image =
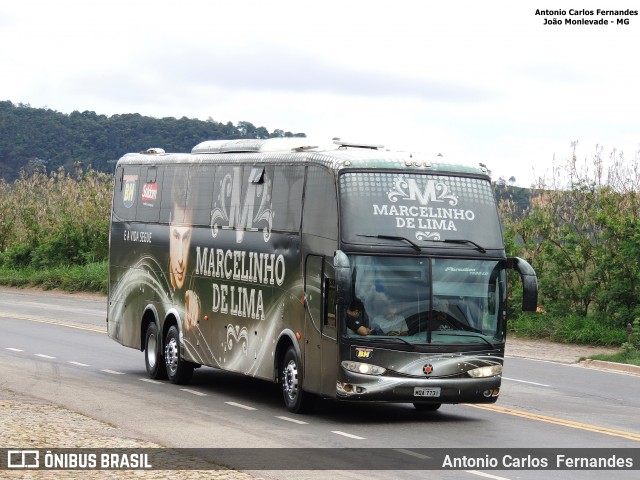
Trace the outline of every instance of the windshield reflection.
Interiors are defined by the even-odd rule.
[[[504,340],[505,328],[502,313],[505,309],[506,292],[505,288],[506,276],[504,262],[492,260],[439,259],[419,258],[366,256],[352,255],[350,259],[354,299],[345,314],[343,332],[349,337],[364,337],[401,343],[468,344],[492,345]]]

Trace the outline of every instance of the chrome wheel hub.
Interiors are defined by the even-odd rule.
[[[283,382],[283,389],[285,393],[291,400],[295,400],[298,393],[298,371],[297,366],[295,361],[291,360],[285,367],[283,373],[284,373]]]
[[[168,342],[165,348],[165,360],[167,368],[172,376],[177,371],[179,355],[178,345],[175,338],[171,338]]]

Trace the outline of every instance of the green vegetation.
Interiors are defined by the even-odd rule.
[[[78,168],[72,176],[62,168],[47,175],[42,167],[28,175],[24,173],[12,184],[0,179],[0,280],[2,284],[16,286],[39,286],[46,289],[57,288],[69,291],[97,291],[106,293],[109,219],[112,179],[110,175],[91,170],[84,172]]]
[[[622,344],[622,351],[610,355],[602,354],[591,357],[596,360],[602,360],[611,362],[631,364],[640,366],[640,318],[636,318],[632,324],[628,324],[626,331],[627,331],[627,335],[626,342]]]
[[[57,289],[69,292],[93,292],[107,294],[108,265],[107,261],[97,263],[90,263],[83,265],[62,266],[45,269],[35,269],[31,267],[15,268],[0,267],[0,277],[2,285],[18,287],[37,287],[46,290]]]
[[[557,168],[549,184],[541,184],[530,192],[530,204],[523,209],[507,195],[500,202],[508,254],[526,258],[536,269],[540,290],[539,311],[535,314],[516,312],[517,301],[511,301],[509,328],[514,334],[550,338],[559,342],[618,346],[626,341],[626,326],[640,316],[640,185],[640,154],[630,161],[613,151],[606,163],[601,147],[583,164],[576,157],[574,144],[573,154],[564,166]],[[515,298],[519,290],[516,279],[512,278],[511,291]],[[638,344],[628,351],[638,350]]]
[[[595,360],[599,360],[611,362],[628,364],[640,366],[640,350],[631,351],[629,352],[624,350],[612,355],[601,354],[590,357]]]
[[[607,322],[592,316],[585,317],[574,314],[560,314],[556,315],[524,313],[520,312],[515,314],[509,321],[508,327],[510,333],[518,336],[532,338],[549,339],[561,343],[607,346],[619,346],[625,341],[626,335],[623,329],[612,326]]]

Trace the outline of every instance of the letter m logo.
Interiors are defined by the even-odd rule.
[[[233,172],[225,176],[221,184],[219,202],[220,206],[213,209],[211,219],[211,229],[213,238],[217,236],[219,226],[223,229],[232,229],[236,231],[236,243],[242,243],[245,231],[255,231],[259,228],[252,226],[265,220],[267,224],[263,229],[265,242],[269,239],[271,230],[273,214],[271,208],[271,194],[270,190],[271,182],[264,179],[264,169],[260,167],[254,168],[249,177],[249,183],[242,199],[242,167],[234,167]],[[218,221],[227,223],[219,225]]]

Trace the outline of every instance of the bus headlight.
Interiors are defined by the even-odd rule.
[[[471,377],[478,378],[484,378],[499,375],[502,373],[502,365],[498,364],[495,365],[480,367],[470,370],[467,372]]]
[[[343,361],[341,364],[343,368],[349,371],[362,374],[369,375],[382,375],[386,372],[385,368],[370,364],[358,362],[350,361]]]

